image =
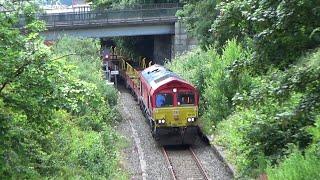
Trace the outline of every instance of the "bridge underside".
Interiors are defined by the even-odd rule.
[[[94,38],[108,37],[125,36],[132,36],[155,35],[168,35],[175,34],[175,28],[174,24],[161,24],[155,25],[149,24],[151,25],[138,25],[132,26],[134,25],[126,26],[117,26],[113,25],[102,27],[86,28],[72,29],[64,28],[66,29],[61,28],[57,29],[50,29],[42,33],[42,36],[44,36],[46,40],[56,40],[60,38],[65,35],[73,36],[83,38],[89,38],[87,37]]]

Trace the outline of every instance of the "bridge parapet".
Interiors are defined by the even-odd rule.
[[[170,4],[159,4],[147,5],[131,7],[124,9],[105,9],[82,11],[74,10],[70,12],[65,11],[60,13],[45,13],[39,15],[39,19],[44,20],[48,29],[70,28],[82,26],[101,26],[109,24],[144,23],[156,22],[160,21],[169,22],[174,22],[178,19],[175,16],[176,12],[182,7],[177,4]]]

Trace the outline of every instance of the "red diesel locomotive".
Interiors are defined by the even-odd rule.
[[[137,95],[139,102],[141,108],[145,114],[150,124],[153,137],[162,145],[192,144],[197,136],[198,128],[197,124],[199,95],[195,87],[174,73],[162,66],[158,65],[154,65],[143,70],[139,75],[139,92]]]

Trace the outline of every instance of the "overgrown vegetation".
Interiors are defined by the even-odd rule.
[[[228,39],[236,38],[241,43],[245,45],[250,44],[255,53],[254,54],[255,60],[262,70],[266,70],[272,64],[281,67],[286,67],[295,61],[297,57],[301,55],[306,51],[314,48],[318,46],[320,39],[319,22],[318,20],[320,16],[319,10],[320,2],[316,0],[272,1],[248,0],[216,1],[203,0],[199,1],[185,1],[189,4],[178,14],[187,25],[189,32],[197,37],[201,46],[206,47],[209,45],[213,45],[220,50]],[[216,6],[214,2],[218,2]]]
[[[203,127],[208,132],[213,130],[212,128],[220,121],[227,117],[233,110],[232,99],[236,92],[245,91],[249,88],[251,78],[248,71],[244,68],[238,67],[231,70],[230,67],[237,63],[244,62],[246,59],[251,57],[250,53],[237,44],[235,40],[231,40],[224,48],[223,52],[220,56],[214,48],[207,49],[209,50],[205,52],[200,50],[196,50],[180,57],[172,62],[167,63],[168,68],[182,75],[196,86],[200,90],[201,100],[200,112],[202,116],[205,124]]]
[[[319,98],[319,66],[313,63],[320,55],[319,50],[308,57],[302,59],[302,64],[293,66],[285,71],[281,71],[274,69],[265,75],[253,78],[253,86],[249,92],[235,94],[233,101],[235,108],[234,114],[218,125],[217,130],[218,141],[225,146],[229,148],[232,154],[238,154],[240,158],[235,159],[235,163],[242,169],[244,174],[252,173],[252,169],[256,169],[258,174],[262,172],[268,163],[274,164],[285,155],[290,147],[294,145],[300,149],[304,149],[311,143],[311,137],[305,130],[305,128],[313,125],[315,121],[315,116],[319,114],[320,107],[318,102]]]
[[[118,166],[118,153],[120,138],[110,126],[118,119],[114,108],[116,104],[117,94],[116,90],[105,85],[100,69],[100,62],[98,54],[99,47],[97,42],[93,40],[82,40],[65,38],[61,40],[51,48],[47,47],[39,36],[39,32],[43,30],[45,24],[35,19],[36,9],[32,2],[13,2],[9,1],[0,5],[9,12],[0,12],[0,107],[0,179],[40,179],[45,178],[70,179],[109,179],[125,177]],[[16,27],[21,14],[25,17],[25,25],[23,31]]]
[[[315,127],[310,127],[306,130],[313,136],[314,144],[309,146],[303,153],[295,149],[280,165],[275,168],[270,167],[266,168],[270,179],[286,179],[290,180],[299,179],[319,179],[320,177],[319,169],[320,163],[320,159],[319,155],[320,149],[319,142],[320,144],[320,119],[318,116]]]
[[[215,0],[202,0],[198,1],[194,0],[184,0],[183,2],[187,4],[183,6],[183,10],[180,10],[176,13],[180,20],[184,22],[186,26],[186,30],[190,33],[189,34],[197,39],[201,48],[204,49],[208,49],[214,42],[214,38],[211,33],[210,30],[211,26],[214,22],[218,14],[218,12],[215,8],[217,3]]]
[[[267,172],[269,179],[319,179],[318,167],[319,153],[319,129],[318,124],[320,112],[320,51],[319,47],[320,43],[319,34],[320,21],[315,20],[320,18],[319,10],[320,6],[319,1],[308,1],[304,0],[290,1],[263,1],[247,0],[217,1],[217,5],[212,1],[203,0],[201,1],[189,1],[182,11],[178,14],[187,25],[189,33],[197,37],[202,48],[186,54],[167,64],[170,69],[177,72],[196,85],[201,93],[201,102],[200,109],[202,125],[206,133],[215,135],[214,142],[224,146],[230,159],[237,167],[237,177],[246,178],[255,177]],[[213,17],[210,21],[205,17]]]

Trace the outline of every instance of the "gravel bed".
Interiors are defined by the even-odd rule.
[[[223,163],[215,153],[211,146],[210,146],[206,144],[199,138],[197,138],[196,143],[192,146],[194,151],[195,151],[196,155],[202,164],[202,165],[210,179],[228,180],[233,178],[231,173],[227,166]]]
[[[128,170],[131,176],[130,179],[149,179],[153,180],[158,179],[169,179],[170,175],[166,162],[161,150],[161,147],[156,143],[151,135],[149,126],[146,122],[145,118],[142,114],[137,102],[135,102],[133,96],[126,90],[120,87],[119,111],[123,118],[123,120],[118,127],[120,134],[128,138],[131,143],[127,148],[123,150],[123,157],[122,162],[125,169]]]
[[[142,179],[142,173],[140,165],[139,157],[137,149],[135,145],[130,126],[126,123],[128,121],[124,119],[124,120],[120,122],[117,128],[118,133],[119,133],[126,138],[126,143],[128,143],[124,149],[122,149],[121,156],[121,164],[126,171],[129,172],[131,179]],[[120,107],[119,110],[121,111]]]

